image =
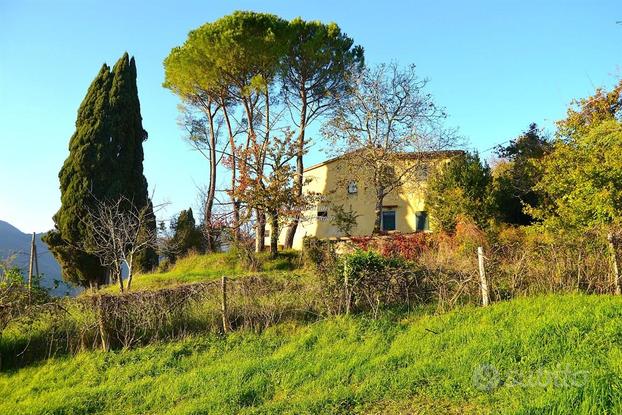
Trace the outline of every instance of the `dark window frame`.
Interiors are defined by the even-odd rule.
[[[383,208],[381,216],[381,230],[384,232],[388,232],[397,230],[397,213],[395,208]],[[387,229],[385,221],[385,214],[389,215],[387,216],[392,216],[392,225],[393,225],[392,229]],[[390,220],[389,223],[391,223]]]
[[[415,230],[418,232],[422,232],[429,231],[429,215],[427,211],[417,211],[416,213],[415,211],[416,222],[416,226]]]
[[[328,220],[328,210],[318,210],[316,215],[316,219],[321,221],[325,221]]]

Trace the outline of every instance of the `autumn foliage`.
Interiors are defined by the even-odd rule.
[[[402,258],[408,260],[413,260],[419,257],[423,252],[431,247],[432,240],[429,234],[423,233],[417,233],[413,234],[397,234],[388,236],[376,237],[371,236],[355,237],[349,238],[353,245],[362,250],[367,251],[375,251],[386,257],[397,258]]]

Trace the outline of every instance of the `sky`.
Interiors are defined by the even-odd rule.
[[[77,108],[103,62],[111,65],[126,51],[135,57],[138,71],[138,86],[144,127],[150,135],[144,146],[145,153],[144,170],[156,202],[170,201],[163,218],[197,203],[197,187],[206,183],[208,165],[202,157],[191,150],[177,124],[179,100],[163,86],[163,61],[173,47],[183,44],[189,31],[239,9],[274,13],[286,19],[297,17],[336,23],[364,49],[368,65],[394,61],[404,65],[415,63],[420,76],[430,78],[429,91],[450,115],[447,125],[456,126],[468,141],[468,148],[477,150],[486,158],[492,157],[491,147],[517,136],[533,121],[553,132],[555,120],[562,119],[572,99],[591,95],[596,87],[610,87],[622,77],[622,23],[622,3],[618,0],[463,1],[271,0],[136,1],[122,0],[0,0],[0,218],[25,232],[46,231],[53,227],[52,216],[60,206],[58,172],[68,154],[68,141],[74,131]],[[316,133],[316,144],[306,162],[307,166],[326,158],[320,138]]]

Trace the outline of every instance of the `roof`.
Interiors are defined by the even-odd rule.
[[[448,158],[457,156],[466,153],[462,150],[444,150],[440,151],[409,152],[407,152],[398,154],[400,158],[407,159],[429,159]],[[308,167],[304,169],[304,172],[310,171],[315,169],[345,158],[350,155],[351,155],[357,151],[353,151],[333,158],[328,159],[324,161]]]

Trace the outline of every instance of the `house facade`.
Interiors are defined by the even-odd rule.
[[[376,217],[375,213],[376,197],[372,176],[356,163],[356,159],[345,157],[337,157],[309,167],[304,170],[304,192],[313,195],[314,203],[303,213],[294,238],[293,249],[302,249],[304,237],[334,238],[347,236],[335,226],[335,215],[338,210],[352,213],[356,218],[356,223],[350,230],[350,236],[367,236],[372,234]],[[436,152],[405,153],[399,155],[395,164],[398,171],[402,168],[410,168],[412,172],[406,182],[385,196],[382,209],[381,226],[382,231],[388,233],[409,233],[430,231],[430,221],[425,202],[425,191],[430,173],[436,168],[462,152],[458,151],[440,151]],[[285,229],[281,229],[279,240],[280,245],[284,243]],[[269,229],[265,243],[269,243]]]

